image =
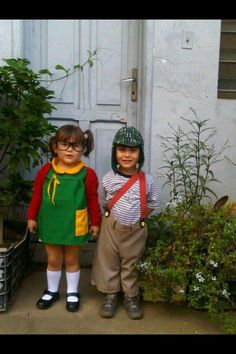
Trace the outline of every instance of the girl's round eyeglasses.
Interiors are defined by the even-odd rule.
[[[77,152],[81,152],[83,151],[80,144],[76,143],[73,143],[65,141],[59,141],[58,144],[58,148],[62,151],[66,151],[68,150],[70,146]]]

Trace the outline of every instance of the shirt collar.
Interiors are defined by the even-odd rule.
[[[52,162],[52,166],[55,172],[59,174],[64,174],[62,173],[71,174],[75,174],[79,172],[80,172],[81,169],[85,167],[85,165],[83,161],[78,162],[78,165],[69,169],[66,170],[62,168],[57,165],[57,158],[53,158]]]

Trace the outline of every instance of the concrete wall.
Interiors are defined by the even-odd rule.
[[[146,71],[152,72],[152,77],[149,81],[151,95],[151,123],[146,121],[148,128],[151,153],[149,163],[151,174],[155,176],[163,164],[161,142],[157,135],[166,135],[170,134],[168,122],[177,128],[178,124],[183,125],[180,116],[190,119],[195,118],[189,107],[193,108],[199,119],[210,119],[208,125],[217,129],[217,134],[214,142],[217,152],[228,138],[231,148],[224,153],[236,163],[235,135],[236,131],[236,100],[217,99],[218,62],[219,58],[220,30],[221,20],[150,20],[146,25],[146,30],[149,34],[149,39],[153,44],[152,52],[147,53],[145,61],[149,66]],[[217,183],[210,185],[219,196],[227,194],[236,201],[236,189],[234,185],[236,177],[236,168],[225,158],[223,162],[215,165],[214,174],[222,183]],[[169,200],[169,189],[160,190],[166,180],[162,178],[157,180],[161,195],[162,206]],[[190,32],[192,39],[192,49],[182,48],[182,37],[185,32]],[[147,140],[148,132],[145,137]]]

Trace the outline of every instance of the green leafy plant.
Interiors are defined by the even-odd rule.
[[[229,310],[236,307],[236,293],[235,289],[236,279],[236,216],[230,207],[226,207],[216,210],[210,205],[204,205],[196,204],[191,206],[187,212],[183,204],[179,203],[175,208],[169,208],[158,214],[150,217],[148,221],[149,235],[146,250],[138,266],[140,287],[151,301],[182,301],[197,309],[207,309],[210,319],[216,321],[227,333],[236,333],[236,323],[231,315]]]
[[[218,152],[216,152],[214,143],[211,141],[216,134],[216,130],[212,127],[207,127],[208,120],[199,120],[194,110],[190,108],[196,118],[191,120],[180,117],[190,129],[185,131],[179,127],[176,129],[169,124],[171,130],[173,134],[169,136],[160,136],[162,143],[164,159],[164,164],[162,168],[167,179],[163,186],[169,185],[170,189],[170,194],[171,200],[177,196],[184,196],[186,208],[194,204],[200,204],[205,197],[209,199],[213,196],[218,197],[209,185],[213,182],[221,182],[214,176],[213,165],[221,161],[221,155],[227,147],[227,140]]]
[[[193,121],[182,118],[186,123],[187,132],[180,128],[176,129],[170,125],[172,135],[165,137],[161,137],[165,163],[163,167],[167,180],[164,185],[169,185],[171,199],[159,214],[153,215],[147,220],[148,226],[148,234],[147,247],[141,260],[137,265],[139,272],[139,284],[146,298],[153,301],[182,301],[195,308],[207,310],[211,320],[215,321],[226,333],[236,333],[236,322],[229,310],[236,307],[236,212],[235,203],[225,206],[219,201],[213,205],[205,203],[208,197],[211,201],[211,196],[217,197],[210,185],[214,182],[220,182],[214,177],[213,165],[221,160],[220,156],[227,146],[227,141],[217,153],[211,140],[216,134],[216,129],[207,126],[208,120],[198,120],[196,113],[192,110],[195,116]],[[227,198],[221,198],[225,202]]]
[[[54,131],[53,126],[47,122],[44,116],[46,114],[50,115],[54,108],[50,101],[53,96],[53,92],[42,86],[39,80],[39,75],[33,72],[29,67],[30,62],[25,59],[4,59],[6,65],[0,67],[0,178],[1,182],[0,187],[0,205],[12,204],[21,200],[25,201],[29,196],[26,191],[30,186],[21,177],[20,168],[30,170],[31,166],[31,159],[34,167],[39,164],[42,154],[46,154],[48,150],[45,137]]]

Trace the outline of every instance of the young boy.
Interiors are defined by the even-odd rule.
[[[144,145],[142,137],[139,131],[133,127],[123,127],[116,134],[113,141],[111,161],[112,171],[108,172],[103,178],[100,194],[100,204],[105,210],[102,221],[101,230],[96,249],[92,273],[92,284],[96,285],[97,289],[105,294],[104,298],[100,311],[100,315],[105,318],[112,318],[115,313],[117,302],[117,296],[118,292],[123,291],[124,295],[124,306],[130,319],[140,319],[143,315],[139,303],[138,273],[135,268],[135,264],[143,254],[147,237],[147,226],[144,219],[159,205],[159,198],[156,184],[153,178],[141,170],[144,163]]]

